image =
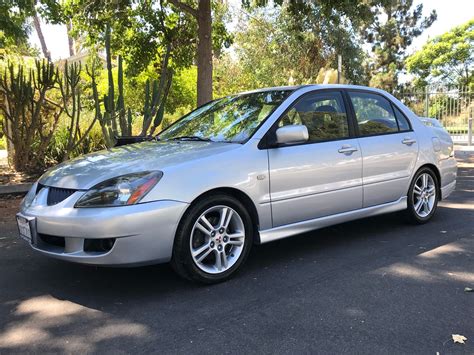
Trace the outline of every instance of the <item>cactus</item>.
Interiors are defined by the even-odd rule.
[[[29,172],[41,170],[45,163],[42,159],[52,138],[60,116],[63,111],[62,106],[54,101],[50,92],[57,85],[59,76],[57,68],[51,63],[45,60],[36,60],[33,68],[26,73],[24,65],[20,64],[16,67],[12,63],[8,63],[3,73],[0,74],[0,91],[3,97],[0,103],[0,110],[5,118],[4,133],[14,149],[12,162],[16,170]]]
[[[81,102],[81,87],[80,87],[82,67],[80,63],[69,64],[66,60],[62,77],[59,81],[59,87],[61,92],[62,106],[64,108],[64,112],[69,119],[67,142],[63,154],[63,160],[67,159],[70,155],[84,140],[88,135],[93,126],[97,120],[97,115],[91,122],[85,132],[81,132],[80,127],[81,113],[82,109]]]
[[[125,106],[123,71],[123,59],[119,55],[117,59],[117,85],[118,91],[117,100],[115,96],[114,79],[112,69],[112,61],[110,44],[111,28],[107,25],[105,35],[105,42],[108,83],[108,92],[101,100],[98,94],[96,81],[97,73],[96,71],[97,65],[92,65],[93,68],[85,68],[91,79],[92,83],[93,97],[95,104],[95,118],[100,122],[105,141],[107,146],[111,147],[115,145],[115,140],[119,135],[126,136],[132,135],[132,125],[133,123],[131,110]],[[171,68],[169,68],[169,62],[171,51],[171,45],[167,44],[166,51],[163,59],[160,80],[146,81],[143,114],[142,130],[139,136],[145,136],[153,134],[157,127],[161,124],[164,114],[165,105],[172,82],[173,73]]]
[[[159,82],[154,79],[152,86],[152,92],[150,97],[149,86],[149,80],[147,80],[145,92],[145,102],[144,115],[141,135],[146,135],[150,128],[149,134],[152,135],[156,129],[162,122],[166,102],[172,82],[173,72],[171,68],[169,68],[169,60],[171,52],[171,45],[168,43],[166,50],[164,58],[163,58],[161,74]],[[147,107],[147,102],[150,102],[149,107]]]

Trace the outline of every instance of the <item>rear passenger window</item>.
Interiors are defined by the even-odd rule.
[[[407,119],[401,111],[395,106],[394,107],[395,115],[398,122],[400,132],[401,131],[409,131],[411,128]]]
[[[286,125],[304,125],[308,128],[309,138],[309,142],[314,142],[341,139],[349,137],[349,131],[347,117],[341,92],[323,92],[304,96],[285,114],[281,117],[278,126],[282,127]]]
[[[348,92],[353,105],[358,125],[360,134],[364,136],[389,133],[398,132],[398,126],[396,118],[391,105],[389,101],[383,97],[379,95],[369,93],[357,92]]]

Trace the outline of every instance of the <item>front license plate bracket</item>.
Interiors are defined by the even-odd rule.
[[[20,214],[17,214],[16,218],[17,220],[17,224],[20,238],[30,243],[31,244],[35,244],[36,240],[36,220],[34,217],[30,217],[24,216]]]

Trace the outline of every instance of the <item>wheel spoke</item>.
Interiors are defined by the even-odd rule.
[[[209,244],[207,242],[200,247],[194,250],[192,250],[192,254],[195,258],[196,257],[198,256],[209,248]]]
[[[416,212],[419,213],[420,213],[421,209],[421,208],[424,204],[422,199],[420,199],[415,205],[414,207]]]
[[[425,201],[424,204],[424,210],[428,215],[430,211],[430,209],[428,201]]]
[[[203,232],[204,234],[209,235],[211,234],[212,230],[214,230],[214,228],[212,225],[204,215],[199,219],[199,220],[196,226],[199,230]]]
[[[215,266],[219,272],[220,270],[221,272],[222,265],[222,261],[221,256],[219,251],[215,250],[214,249],[215,255]]]
[[[213,250],[214,249],[208,248],[200,257],[195,260],[198,262],[202,262]]]
[[[233,210],[229,208],[225,207],[221,210],[221,217],[219,227],[222,228],[227,229],[228,226],[232,218],[233,214]]]
[[[243,239],[245,236],[243,233],[239,232],[236,233],[227,235],[229,239],[228,243],[226,244],[232,245],[239,246],[243,245],[244,241]]]
[[[435,195],[435,186],[430,186],[428,189],[427,194],[428,192],[428,196],[432,196]]]
[[[415,184],[414,187],[414,192],[416,195],[420,195],[422,192],[422,188]]]
[[[424,189],[427,188],[428,184],[428,176],[427,174],[423,174],[422,177],[422,186]]]
[[[225,251],[226,250],[222,250],[220,253],[220,257],[222,257],[222,264],[224,269],[227,269],[228,267],[228,262],[227,257]]]
[[[229,234],[227,235],[229,239],[238,239],[243,238],[246,236],[241,232],[236,232],[238,233]]]

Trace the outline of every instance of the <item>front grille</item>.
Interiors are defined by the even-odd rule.
[[[37,194],[44,188],[48,188],[47,203],[48,206],[54,205],[61,202],[73,194],[77,190],[71,189],[60,188],[54,187],[49,187],[38,183],[36,191],[36,195]]]
[[[47,205],[49,206],[54,205],[61,202],[73,194],[77,190],[71,189],[60,188],[54,187],[49,187],[49,189],[47,199]]]

